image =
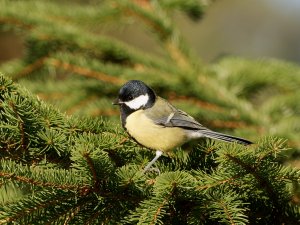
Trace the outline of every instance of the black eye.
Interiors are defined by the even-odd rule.
[[[128,100],[132,100],[133,98],[133,96],[129,96],[128,99]]]

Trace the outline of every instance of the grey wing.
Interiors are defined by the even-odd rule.
[[[183,111],[177,109],[171,113],[168,117],[161,118],[155,122],[158,124],[167,127],[179,127],[190,130],[198,130],[207,129],[198,122],[192,117]]]
[[[197,130],[208,129],[204,127],[192,117],[183,111],[176,108],[168,102],[165,100],[161,98],[160,97],[154,107],[150,110],[146,112],[146,114],[155,124],[160,125],[166,127],[179,127],[190,130]]]

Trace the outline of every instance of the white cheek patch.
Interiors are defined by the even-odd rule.
[[[132,109],[136,109],[134,110],[141,108],[141,107],[146,105],[149,99],[149,98],[148,94],[144,95],[141,95],[138,97],[130,101],[126,102],[124,102],[126,105]]]

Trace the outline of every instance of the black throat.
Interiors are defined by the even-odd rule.
[[[150,92],[152,93],[148,93],[149,97],[149,99],[146,105],[138,109],[132,109],[128,106],[125,104],[121,104],[120,107],[120,113],[122,125],[125,129],[126,121],[127,117],[134,112],[140,110],[144,110],[150,108],[154,105],[156,98],[156,94],[155,96],[154,92]]]
[[[120,115],[123,128],[125,128],[126,120],[129,115],[135,111],[137,111],[130,108],[125,104],[121,104],[123,105],[120,105]]]

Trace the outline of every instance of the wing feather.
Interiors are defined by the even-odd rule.
[[[204,127],[192,117],[185,112],[181,110],[176,109],[175,107],[165,100],[163,99],[158,97],[158,98],[155,105],[150,109],[145,110],[145,114],[157,124],[166,127],[181,127],[185,129],[192,130],[196,130],[207,129]]]

